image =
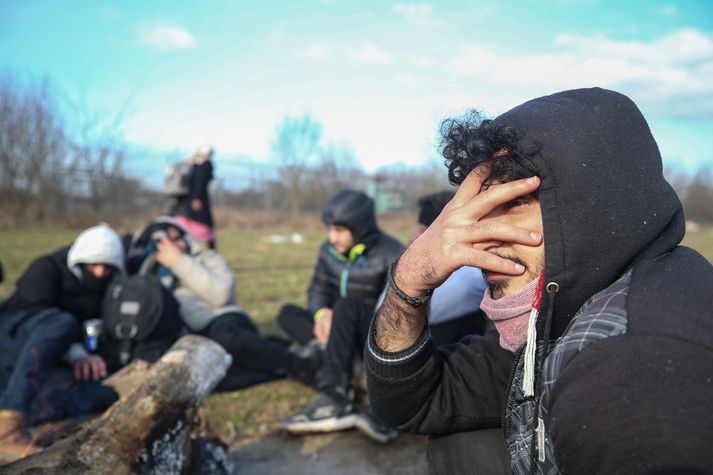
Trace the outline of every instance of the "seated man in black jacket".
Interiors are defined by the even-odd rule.
[[[283,421],[281,425],[287,430],[294,433],[335,430],[339,428],[350,428],[349,421],[358,429],[374,440],[384,443],[396,437],[398,433],[375,417],[368,409],[357,415],[351,411],[345,411],[345,415],[335,421],[311,417],[311,413],[332,405],[333,393],[346,394],[352,375],[352,371],[357,357],[361,358],[363,354],[343,350],[353,346],[354,328],[361,328],[357,334],[359,345],[363,347],[373,309],[358,299],[340,299],[336,312],[340,317],[333,324],[325,357],[323,391],[328,393],[321,396],[299,413]],[[453,343],[470,334],[484,334],[494,328],[491,323],[478,308],[487,284],[478,268],[464,267],[451,275],[448,280],[435,291],[429,316],[429,327],[435,343],[440,345]],[[419,201],[418,227],[414,239],[424,232],[454,195],[450,190],[423,196]],[[353,322],[363,322],[362,328]],[[379,300],[383,301],[384,291]],[[337,392],[332,388],[340,388]]]
[[[390,264],[403,249],[401,243],[378,228],[374,212],[374,203],[365,193],[353,190],[342,190],[332,197],[323,208],[322,219],[327,228],[328,238],[320,247],[317,263],[308,290],[308,310],[292,305],[285,305],[278,316],[279,325],[299,344],[306,345],[315,340],[326,345],[330,331],[334,308],[340,299],[348,297],[358,299],[373,308],[386,281],[386,272]]]
[[[314,431],[330,431],[353,426],[356,416],[353,405],[348,396],[351,365],[355,354],[361,354],[376,301],[386,281],[386,270],[403,248],[396,239],[384,233],[377,227],[373,201],[364,193],[352,190],[343,190],[330,199],[324,208],[322,218],[328,229],[328,240],[321,246],[318,260],[308,293],[309,311],[290,305],[283,307],[278,318],[281,326],[294,339],[305,346],[314,340],[327,345],[324,364],[324,374],[319,385],[321,391],[314,403],[299,414],[285,421],[283,426],[289,430]],[[349,371],[342,370],[347,361]]]
[[[47,378],[53,370],[61,365],[63,356],[73,342],[79,338],[79,329],[82,321],[99,317],[104,291],[114,276],[124,272],[124,252],[118,235],[106,225],[100,225],[88,229],[81,233],[72,245],[35,260],[18,280],[14,294],[0,306],[0,348],[2,348],[0,370],[0,452],[21,456],[36,451],[26,431],[30,414]],[[100,379],[106,375],[106,365],[100,356],[84,354],[75,359],[71,357],[77,379]]]
[[[443,123],[443,151],[452,181],[461,185],[456,195],[428,230],[412,243],[395,266],[386,300],[373,322],[365,355],[370,401],[375,414],[404,431],[441,435],[502,425],[512,473],[709,473],[713,455],[705,441],[710,440],[713,421],[710,410],[713,358],[713,268],[699,253],[679,245],[686,229],[680,201],[663,176],[660,153],[644,117],[631,100],[613,91],[594,88],[567,91],[528,101],[491,121],[472,116]],[[484,337],[470,337],[451,347],[435,348],[427,332],[427,301],[433,289],[464,264],[483,268],[490,287],[481,305],[500,333]],[[449,473],[461,473],[456,457]],[[468,473],[479,473],[471,464]]]

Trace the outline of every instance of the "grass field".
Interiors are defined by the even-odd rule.
[[[218,236],[218,249],[236,272],[238,301],[257,323],[264,334],[280,334],[275,319],[281,305],[290,302],[306,306],[306,290],[313,270],[318,247],[326,237],[318,217],[299,219],[300,229],[291,229],[285,224],[276,224],[251,230],[233,223],[229,229],[221,230]],[[206,402],[206,417],[217,432],[227,441],[254,436],[272,428],[276,422],[296,411],[309,402],[316,392],[310,388],[287,381],[280,381],[240,391],[213,395]],[[5,280],[0,286],[0,300],[7,299],[14,289],[14,283],[34,258],[71,243],[81,229],[25,229],[21,230],[0,230],[0,257],[5,273]],[[405,242],[412,231],[413,215],[396,217],[383,227],[387,231]],[[300,243],[289,242],[289,234],[299,232],[304,240]],[[278,241],[288,239],[286,243],[271,243],[271,235]]]
[[[325,235],[318,219],[301,220],[302,228],[290,230],[284,223],[252,230],[234,226],[219,233],[218,247],[238,276],[238,300],[258,324],[262,332],[274,334],[279,332],[274,319],[281,305],[288,302],[304,305],[306,301],[306,289],[312,272],[317,249]],[[206,415],[216,429],[228,440],[257,435],[272,428],[277,421],[302,407],[313,397],[314,391],[295,383],[280,381],[237,392],[214,395],[206,402]],[[0,285],[0,301],[13,292],[15,280],[34,258],[71,242],[80,230],[74,229],[30,229],[26,230],[0,230],[0,255],[5,271],[5,282]],[[713,263],[713,226],[686,235],[684,243],[698,251]],[[405,242],[412,231],[413,215],[381,220],[384,229]],[[305,238],[301,243],[288,242],[279,244],[271,243],[270,235],[285,237],[296,230]]]
[[[317,217],[301,220],[302,229],[289,229],[284,225],[276,225],[270,228],[248,229],[233,227],[219,232],[218,239],[218,249],[236,272],[238,301],[259,324],[269,329],[281,305],[288,302],[306,305],[306,290],[314,267],[317,249],[326,236]],[[5,273],[5,280],[0,286],[0,300],[7,298],[13,291],[15,282],[33,259],[72,242],[81,229],[27,229],[23,230],[0,230],[0,257]],[[411,233],[410,223],[416,218],[408,214],[391,220],[394,224],[384,226],[385,230],[405,242]],[[289,238],[295,231],[303,237],[300,243],[291,242]],[[272,240],[288,242],[273,243]]]

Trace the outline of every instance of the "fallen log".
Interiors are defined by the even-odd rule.
[[[109,473],[115,474],[146,473],[178,474],[191,465],[191,448],[196,451],[196,444],[190,434],[199,421],[196,415],[197,409],[227,372],[232,359],[221,346],[206,338],[190,334],[177,341],[165,355],[153,365],[141,367],[141,363],[118,374],[114,381],[121,398],[100,416],[82,425],[74,432],[38,453],[2,467],[2,473],[13,474],[40,473],[84,474]]]

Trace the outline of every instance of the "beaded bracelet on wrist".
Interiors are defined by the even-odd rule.
[[[394,269],[398,263],[398,259],[389,267],[388,274],[388,284],[393,290],[395,294],[399,299],[413,307],[420,307],[426,303],[427,303],[433,293],[432,289],[428,291],[427,295],[421,298],[417,298],[407,295],[404,291],[399,288],[395,282],[394,277]]]

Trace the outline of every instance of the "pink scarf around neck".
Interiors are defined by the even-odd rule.
[[[489,289],[486,290],[480,307],[494,323],[500,335],[500,346],[509,351],[514,353],[527,339],[528,321],[531,310],[539,289],[539,277],[538,277],[516,292],[494,300]]]

